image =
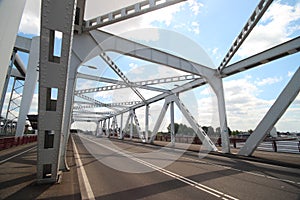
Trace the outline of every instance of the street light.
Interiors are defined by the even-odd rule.
[[[80,65],[83,66],[88,67],[88,68],[96,70],[97,69],[99,69],[95,66],[89,65]]]

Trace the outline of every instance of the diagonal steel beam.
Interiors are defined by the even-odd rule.
[[[263,140],[266,136],[271,130],[277,122],[282,116],[288,108],[289,106],[295,99],[299,93],[300,89],[300,66],[284,89],[280,94],[274,103],[261,121],[257,126],[253,133],[250,135],[245,144],[240,150],[238,154],[241,155],[248,156],[252,155],[252,154],[258,146]]]
[[[124,82],[127,86],[131,88],[141,100],[145,102],[145,99],[142,95],[136,88],[132,86],[132,84],[122,71],[120,69],[111,59],[105,52],[102,52],[100,55],[101,58],[107,63]]]
[[[237,62],[230,65],[224,68],[221,73],[221,76],[224,77],[238,73],[258,66],[277,59],[296,53],[300,51],[300,36],[283,43],[269,49],[257,54]]]
[[[274,0],[261,0],[249,19],[238,36],[234,41],[231,47],[222,61],[219,67],[217,68],[221,71],[225,68],[231,59],[253,29],[273,1]]]

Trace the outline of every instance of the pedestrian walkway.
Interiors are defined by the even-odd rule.
[[[40,185],[36,184],[36,169],[37,157],[36,142],[34,143],[28,144],[0,151],[1,160],[0,163],[0,199],[13,199],[11,200],[19,199],[37,199],[72,200],[81,199],[77,175],[75,162],[74,160],[72,144],[70,143],[68,147],[67,155],[67,159],[70,169],[70,171],[63,173],[63,181],[58,184],[46,184]]]

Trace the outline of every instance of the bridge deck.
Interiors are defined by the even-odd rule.
[[[162,170],[159,166],[176,156],[179,151],[162,151],[168,156],[154,159],[148,154],[141,154],[155,151],[161,149],[161,146],[143,145],[129,141],[122,142],[112,139],[110,143],[100,142],[102,138],[98,138],[93,142],[88,138],[80,138],[75,135],[74,140],[95,199],[135,199],[139,198],[148,199],[193,199],[201,197],[201,199],[217,199],[223,197],[227,199],[276,199],[286,198],[291,199],[299,199],[300,169],[299,155],[257,151],[252,160],[245,160],[241,157],[230,156],[226,157],[209,154],[200,160],[195,152],[196,146],[191,146],[194,150],[180,156]],[[63,174],[63,179],[60,184],[50,185],[35,185],[36,171],[36,144],[30,144],[6,150],[0,152],[1,157],[0,174],[1,185],[0,189],[1,199],[80,199],[81,197],[72,146],[69,142],[68,151],[68,160],[71,170]],[[120,165],[129,167],[125,171],[132,167],[136,170],[146,170],[146,173],[128,173],[116,168]],[[115,148],[125,150],[123,154],[116,153]],[[105,160],[115,168],[107,167]],[[280,162],[281,166],[277,166],[275,162]],[[132,158],[133,152],[137,154]],[[16,157],[10,159],[11,155]]]

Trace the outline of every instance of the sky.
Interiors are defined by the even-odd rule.
[[[217,68],[226,54],[234,40],[240,32],[259,2],[258,0],[247,1],[233,0],[228,1],[212,0],[189,0],[184,2],[112,25],[103,28],[103,30],[144,43],[187,58],[213,68]],[[255,128],[288,82],[294,73],[299,67],[300,55],[297,53],[223,79],[228,126],[233,130],[239,130],[246,131]],[[300,0],[276,0],[271,5],[263,17],[234,56],[230,64],[282,43],[300,35]],[[218,127],[218,116],[216,108],[216,100],[211,88],[207,85],[179,95],[181,99],[192,112],[201,125]],[[138,81],[142,79],[160,78],[186,74],[175,70],[136,59],[122,56],[115,53],[109,53],[131,81]],[[27,0],[18,34],[27,37],[39,35],[40,0]],[[300,132],[300,96],[298,96],[275,126],[278,131]],[[110,1],[87,0],[85,19],[89,19],[130,4],[139,0]],[[124,100],[124,94],[128,95],[128,100],[136,100],[137,98],[129,89],[121,92],[115,92],[109,91],[90,95],[99,100],[119,102]],[[88,62],[98,67],[96,75],[118,79],[117,75],[103,63],[98,57]],[[150,109],[152,127],[160,111],[163,102],[159,102],[152,105]],[[83,89],[104,86],[100,83],[79,80],[77,89]],[[186,122],[176,108],[175,122]],[[136,112],[143,127],[144,110],[140,109]],[[36,93],[30,112],[36,112],[37,104],[37,95]],[[139,90],[144,96],[151,97],[158,93]],[[78,71],[85,73],[96,74],[90,69],[82,67]],[[168,116],[160,129],[165,129],[169,122]],[[174,84],[160,85],[161,88],[173,88]],[[21,55],[25,63],[27,63],[26,55]]]

